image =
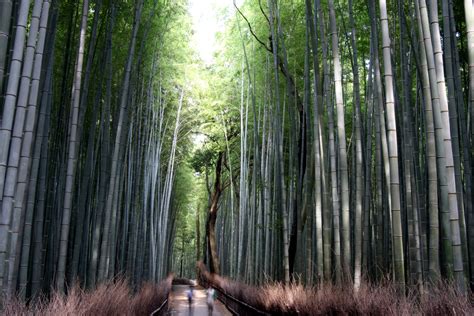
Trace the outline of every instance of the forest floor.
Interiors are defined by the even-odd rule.
[[[205,289],[199,286],[195,287],[194,294],[194,299],[191,308],[189,308],[186,292],[190,287],[186,285],[173,285],[172,290],[169,297],[169,308],[168,315],[185,315],[200,316],[211,315],[206,302],[206,294]],[[231,314],[220,301],[216,299],[214,305],[214,310],[212,315],[220,315],[227,316]]]

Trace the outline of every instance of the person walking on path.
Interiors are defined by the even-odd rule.
[[[202,287],[199,285],[194,285],[192,289],[192,303],[190,308],[188,301],[188,292],[190,289],[189,285],[173,285],[173,288],[170,294],[169,301],[169,308],[168,315],[181,315],[198,316],[211,315],[207,303],[207,287]],[[215,299],[212,309],[212,316],[230,316],[234,315],[226,308],[226,306],[219,301]],[[217,289],[215,289],[214,297],[217,298]]]
[[[211,287],[209,287],[206,291],[207,296],[207,300],[208,310],[209,315],[212,315],[214,306],[215,294],[215,290]]]
[[[188,299],[188,303],[190,310],[192,307],[194,293],[193,290],[193,286],[191,285],[190,284],[188,291],[186,291],[186,294]]]

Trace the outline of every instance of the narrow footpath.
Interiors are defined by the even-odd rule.
[[[214,309],[212,315],[208,308],[206,301],[206,293],[205,289],[200,286],[196,286],[194,292],[194,298],[191,307],[189,306],[187,298],[186,291],[190,288],[186,285],[173,285],[172,290],[169,297],[169,308],[168,315],[181,315],[204,316],[209,315],[220,316],[218,315],[228,316],[232,315],[220,301],[216,299],[214,305]]]

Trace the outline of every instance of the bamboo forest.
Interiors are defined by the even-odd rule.
[[[474,34],[474,0],[0,0],[0,315],[465,315],[474,314]]]

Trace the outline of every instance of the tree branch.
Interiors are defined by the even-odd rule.
[[[252,35],[265,49],[271,53],[273,53],[273,52],[264,42],[260,40],[256,34],[254,32],[250,23],[243,13],[240,10],[236,4],[235,0],[233,0],[233,2],[234,6],[239,13],[246,22]],[[264,13],[265,17],[267,16]],[[268,22],[268,17],[267,20]]]
[[[259,0],[259,6],[260,10],[266,19],[268,23],[269,25],[270,23],[270,21],[268,17],[263,9],[261,2],[261,0]]]

